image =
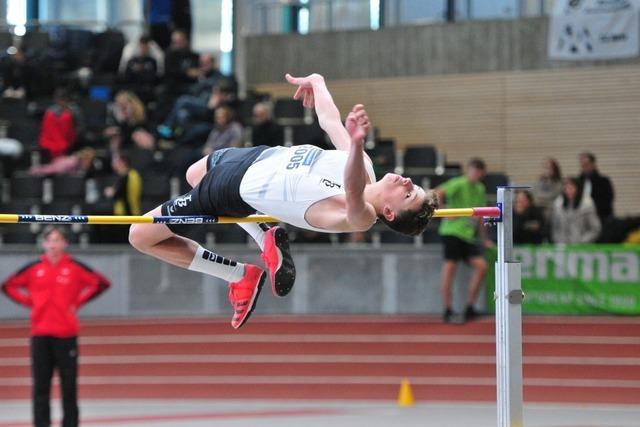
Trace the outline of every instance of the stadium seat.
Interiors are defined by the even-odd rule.
[[[436,148],[433,146],[425,145],[423,146],[412,146],[405,149],[403,156],[403,166],[405,174],[419,174],[432,173],[435,169],[437,165],[438,157]]]
[[[4,52],[8,48],[13,45],[13,37],[11,33],[9,32],[2,31],[1,33],[0,31],[0,50]]]
[[[330,149],[334,146],[327,140],[327,136],[317,123],[312,124],[292,125],[290,127],[292,131],[292,145],[299,145],[310,144],[326,149]]]
[[[11,200],[30,199],[41,201],[43,196],[43,179],[39,177],[35,177],[20,173],[16,173],[12,178],[10,184],[10,188]]]
[[[509,179],[505,174],[501,173],[487,173],[483,181],[486,188],[487,194],[497,194],[497,186],[504,186],[509,184]]]
[[[305,110],[301,101],[294,100],[289,98],[280,98],[275,101],[274,108],[274,118],[277,123],[284,126],[289,125],[297,125],[306,124],[305,115]]]
[[[170,197],[170,186],[169,177],[164,175],[151,174],[147,174],[142,177],[143,184],[142,195],[142,199],[149,201],[149,200],[161,202],[168,200]]]
[[[22,39],[22,46],[27,52],[31,53],[42,52],[50,46],[50,38],[48,33],[39,31],[30,31],[26,32]]]
[[[395,141],[392,139],[382,139],[378,140],[375,140],[373,147],[365,149],[366,152],[372,160],[375,172],[378,178],[387,173],[394,172],[396,165],[396,156]]]
[[[85,186],[86,186],[84,178],[80,176],[69,176],[61,175],[53,178],[53,199],[78,200],[82,201],[85,197]]]

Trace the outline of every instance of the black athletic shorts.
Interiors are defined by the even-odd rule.
[[[468,262],[470,258],[480,256],[484,253],[479,245],[468,243],[468,242],[453,236],[441,236],[444,248],[444,256],[445,260],[458,261],[462,260]]]
[[[207,157],[207,172],[198,185],[185,194],[162,204],[161,209],[162,215],[182,216],[195,215],[208,215],[238,217],[243,217],[255,213],[255,209],[248,205],[240,196],[240,184],[244,175],[249,167],[253,164],[263,151],[270,147],[264,146],[246,148],[227,148],[216,151]],[[185,235],[192,225],[166,224],[177,235]]]

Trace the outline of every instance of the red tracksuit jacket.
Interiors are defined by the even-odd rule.
[[[7,279],[2,285],[2,289],[13,301],[31,308],[31,336],[51,336],[62,338],[77,336],[79,331],[79,324],[76,314],[78,308],[104,291],[110,286],[110,282],[103,276],[66,254],[55,265],[51,264],[46,256],[41,256],[39,260],[27,265]]]

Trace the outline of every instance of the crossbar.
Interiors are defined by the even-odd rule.
[[[105,215],[55,215],[33,214],[0,214],[0,223],[28,223],[83,224],[119,225],[134,224],[220,224],[243,223],[269,223],[280,222],[277,218],[265,215],[251,215],[246,217],[204,216],[127,216]],[[438,218],[449,217],[500,217],[501,212],[499,207],[478,207],[476,208],[448,209],[440,209],[435,211],[433,216]]]

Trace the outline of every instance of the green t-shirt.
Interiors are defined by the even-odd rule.
[[[484,184],[480,182],[474,183],[468,180],[466,176],[462,176],[448,180],[439,187],[444,192],[445,198],[445,203],[447,208],[460,208],[483,207],[486,205],[486,192]],[[474,243],[475,230],[476,232],[480,218],[470,217],[464,217],[460,218],[444,218],[439,228],[440,235],[447,236],[454,236],[470,243]]]

